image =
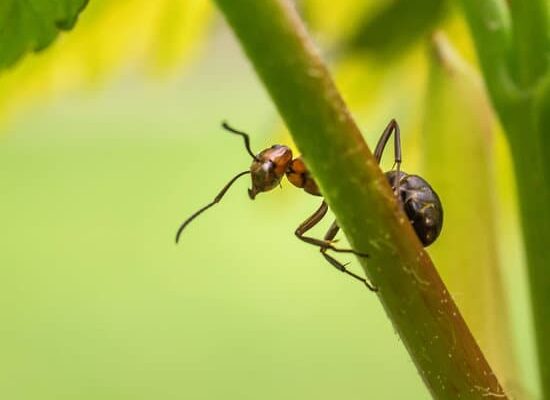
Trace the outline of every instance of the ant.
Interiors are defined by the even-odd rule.
[[[396,196],[401,203],[417,235],[425,248],[436,240],[441,231],[443,220],[443,208],[438,195],[424,179],[417,175],[410,175],[400,170],[402,160],[401,151],[400,129],[396,120],[392,119],[383,132],[376,146],[374,156],[379,164],[384,150],[389,138],[394,134],[394,168],[385,174]],[[253,160],[250,169],[239,173],[228,182],[211,202],[197,211],[182,223],[176,234],[176,244],[186,226],[198,216],[219,202],[234,182],[244,175],[251,174],[252,188],[248,189],[248,196],[253,200],[259,193],[270,191],[279,185],[284,176],[295,186],[314,196],[323,196],[301,157],[293,158],[291,149],[287,146],[276,144],[255,155],[250,148],[250,140],[248,134],[231,127],[224,121],[221,127],[230,132],[243,137],[246,150]],[[368,254],[349,249],[336,248],[333,244],[340,228],[335,220],[321,240],[304,235],[320,222],[328,211],[328,204],[323,200],[320,207],[295,230],[296,238],[320,248],[321,255],[334,267],[360,281],[372,291],[379,291],[368,280],[346,269],[347,264],[343,264],[327,253],[328,249],[340,253],[349,253],[368,258]]]

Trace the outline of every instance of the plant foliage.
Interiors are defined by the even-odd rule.
[[[87,4],[88,0],[5,0],[0,3],[0,69],[3,69],[17,61],[21,56],[30,51],[38,51],[44,49],[54,40],[61,30],[70,30],[76,22],[79,14]]]

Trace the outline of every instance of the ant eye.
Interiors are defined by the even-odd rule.
[[[267,161],[263,163],[262,162],[261,167],[262,171],[267,175],[271,174],[272,173],[274,169],[274,165],[272,161]]]

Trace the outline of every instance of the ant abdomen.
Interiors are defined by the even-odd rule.
[[[385,174],[393,190],[399,190],[399,198],[403,205],[404,210],[424,247],[428,246],[435,241],[441,232],[443,221],[443,208],[438,195],[428,183],[424,179],[417,175],[409,175],[403,172],[399,172],[399,180],[397,181],[397,171],[388,171]]]

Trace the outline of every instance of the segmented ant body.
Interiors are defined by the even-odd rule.
[[[416,175],[409,175],[400,170],[401,160],[400,129],[396,121],[392,119],[382,134],[376,147],[374,155],[380,164],[383,151],[390,137],[394,134],[394,169],[386,172],[386,176],[396,195],[400,201],[417,235],[424,246],[428,246],[435,241],[441,230],[443,219],[443,209],[438,195],[424,179]],[[225,185],[212,202],[201,208],[182,223],[176,234],[176,243],[179,241],[181,234],[187,225],[199,215],[220,201],[234,182],[244,175],[251,175],[252,186],[248,191],[250,199],[254,199],[259,193],[270,191],[279,185],[284,176],[294,185],[315,196],[322,196],[316,183],[301,157],[293,158],[291,149],[283,145],[274,145],[256,155],[251,151],[249,136],[245,133],[232,128],[225,121],[221,126],[230,132],[243,137],[247,151],[253,159],[250,169],[237,174]],[[372,292],[378,289],[364,278],[346,269],[347,264],[343,264],[327,253],[328,250],[343,253],[349,253],[368,258],[368,254],[349,249],[341,249],[334,246],[334,239],[340,229],[335,220],[322,240],[304,235],[321,221],[328,211],[328,205],[324,200],[319,208],[295,230],[295,234],[300,240],[318,247],[322,255],[331,265],[365,284]]]

